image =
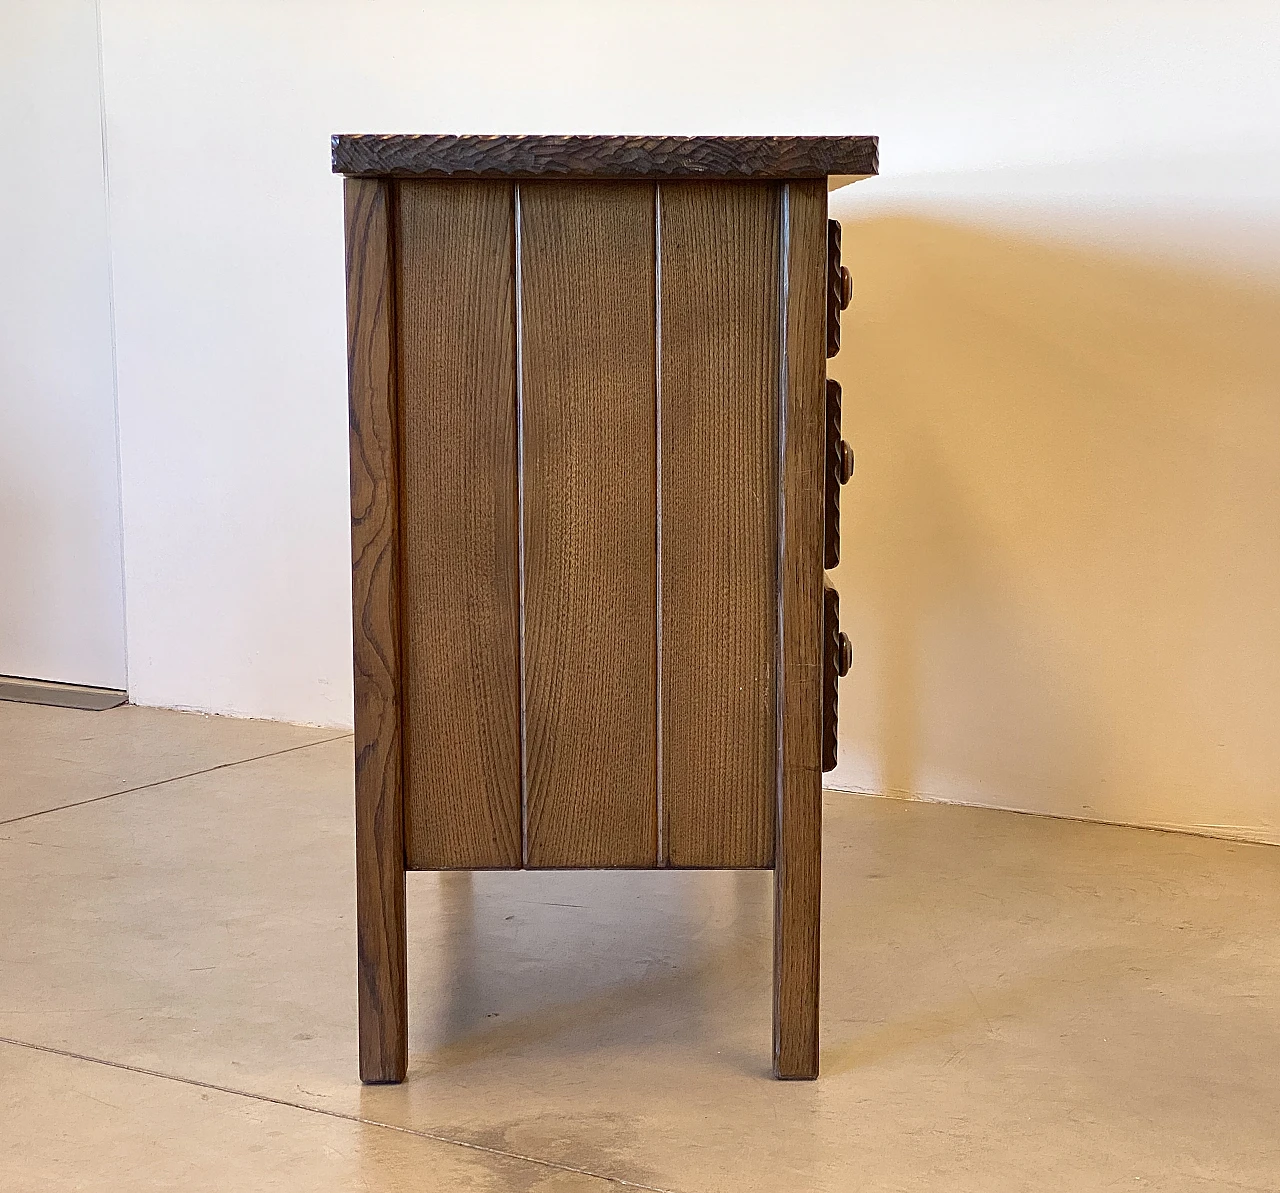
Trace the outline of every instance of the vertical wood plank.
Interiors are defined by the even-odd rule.
[[[787,183],[785,203],[789,230],[786,287],[780,579],[780,735],[778,828],[775,870],[774,1069],[779,1078],[814,1078],[818,1069],[818,1017],[821,862],[821,730],[824,504],[826,282],[827,196],[823,180],[806,180]]]
[[[355,775],[359,1047],[361,1079],[367,1083],[402,1081],[407,1067],[407,1015],[404,857],[399,716],[397,509],[393,263],[390,183],[376,179],[347,179],[344,184],[347,293],[355,715]]]
[[[661,190],[661,637],[662,797],[666,859],[671,866],[763,867],[773,862],[777,782],[776,713],[779,324],[778,299],[780,188],[773,183],[662,183]]]
[[[656,865],[656,536],[654,294],[654,186],[648,183],[541,182],[521,184],[521,228],[524,495],[526,800],[527,864],[533,867],[640,867]]]
[[[520,867],[521,857],[514,256],[513,190],[509,183],[474,181],[405,181],[397,184],[398,291],[404,735],[407,865],[411,869]]]

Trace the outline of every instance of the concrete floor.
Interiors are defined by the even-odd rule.
[[[770,877],[761,873],[420,874],[409,877],[411,1072],[403,1087],[362,1088],[356,1079],[350,738],[324,731],[131,708],[92,714],[0,702],[0,1190],[452,1190],[909,1191],[1280,1190],[1280,850],[1162,833],[832,794],[826,798],[822,1078],[813,1084],[769,1080]]]

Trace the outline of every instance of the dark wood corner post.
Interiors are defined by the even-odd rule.
[[[360,1079],[367,1083],[402,1082],[407,1069],[407,1023],[405,871],[399,694],[399,598],[396,373],[392,183],[387,179],[349,178],[345,180],[345,210],[352,533],[355,720],[355,776]]]
[[[784,252],[781,267],[783,351],[780,391],[781,510],[779,544],[779,764],[775,871],[773,1047],[774,1075],[786,1079],[811,1079],[817,1077],[821,868],[821,707],[824,513],[826,283],[827,265],[827,189],[824,179],[788,182],[783,191]]]

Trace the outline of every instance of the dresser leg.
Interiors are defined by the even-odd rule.
[[[392,194],[387,179],[351,178],[345,182],[352,548],[359,1049],[361,1079],[366,1083],[402,1082],[407,1069],[407,1016],[404,836],[400,730],[398,512]]]
[[[407,996],[406,967],[405,874],[402,852],[387,847],[387,837],[395,837],[398,846],[400,833],[383,833],[376,819],[371,822],[357,814],[357,906],[359,1061],[362,1083],[401,1083],[407,1070]]]
[[[821,862],[820,857],[821,811],[820,781],[815,774],[811,792],[805,791],[804,810],[793,806],[781,820],[775,871],[774,940],[773,1073],[779,1079],[815,1079],[818,1074],[819,1048],[819,971]],[[794,797],[800,794],[794,785],[788,793]]]
[[[822,639],[825,490],[822,483],[826,448],[827,194],[823,183],[797,179],[782,186],[781,221],[790,233],[781,267],[786,278],[784,412],[780,436],[781,532],[779,567],[779,773],[775,857],[774,1074],[781,1079],[813,1079],[818,1073],[819,945],[821,879]]]

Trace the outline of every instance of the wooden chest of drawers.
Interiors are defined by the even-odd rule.
[[[823,574],[838,559],[838,492],[852,465],[839,429],[840,387],[824,377],[851,286],[839,260],[839,226],[827,220],[828,186],[876,172],[875,138],[714,138],[335,136],[334,169],[345,175],[351,451],[361,1078],[400,1081],[406,1070],[405,869],[757,867],[776,871],[774,1066],[778,1077],[816,1076],[821,770],[834,764],[836,679],[849,664],[835,597]]]

